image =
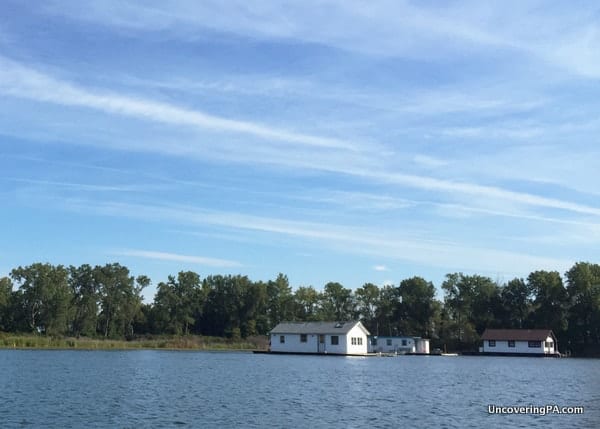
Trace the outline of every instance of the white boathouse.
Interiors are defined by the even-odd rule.
[[[429,339],[425,339],[420,337],[398,336],[369,336],[369,353],[391,353],[404,354],[409,353],[426,354],[430,354]]]
[[[552,330],[548,329],[486,329],[482,335],[483,344],[480,348],[480,352],[494,354],[521,355],[558,355],[559,353],[556,338]]]
[[[273,353],[297,353],[343,355],[366,355],[368,351],[368,338],[369,332],[360,321],[349,321],[345,322],[281,322],[270,331],[270,340],[269,351]]]

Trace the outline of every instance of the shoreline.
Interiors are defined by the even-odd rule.
[[[130,340],[95,338],[75,338],[71,337],[57,338],[29,335],[0,335],[0,350],[80,350],[84,351],[103,350],[154,350],[183,351],[231,351],[250,352],[263,349],[263,345],[257,337],[235,340],[218,337],[190,336],[180,336],[149,338],[142,338]]]

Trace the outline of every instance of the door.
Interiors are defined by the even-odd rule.
[[[318,352],[321,353],[325,353],[326,351],[325,335],[324,334],[320,334],[318,337]]]

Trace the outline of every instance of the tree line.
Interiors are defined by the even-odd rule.
[[[38,263],[13,269],[8,277],[0,278],[0,332],[31,332],[53,336],[77,336],[133,339],[145,335],[203,335],[229,337],[235,339],[265,334],[281,321],[360,320],[374,335],[409,335],[431,338],[433,347],[446,347],[451,350],[476,349],[484,328],[551,328],[557,336],[561,351],[569,350],[577,354],[600,354],[600,265],[579,261],[562,276],[556,271],[534,271],[526,278],[516,278],[502,284],[484,276],[459,273],[447,274],[441,286],[443,300],[436,299],[436,289],[432,282],[417,276],[403,280],[397,285],[377,286],[369,282],[353,290],[335,282],[328,282],[320,291],[311,286],[291,287],[286,276],[280,273],[274,280],[254,281],[243,275],[211,275],[202,279],[196,272],[183,271],[159,283],[152,303],[143,303],[142,290],[152,283],[146,275],[132,276],[128,268],[117,263],[94,267],[86,264],[76,267]]]

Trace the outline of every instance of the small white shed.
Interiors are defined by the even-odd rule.
[[[369,336],[369,353],[394,353],[403,354],[408,353],[429,354],[429,339],[425,339],[420,337],[396,336]]]

